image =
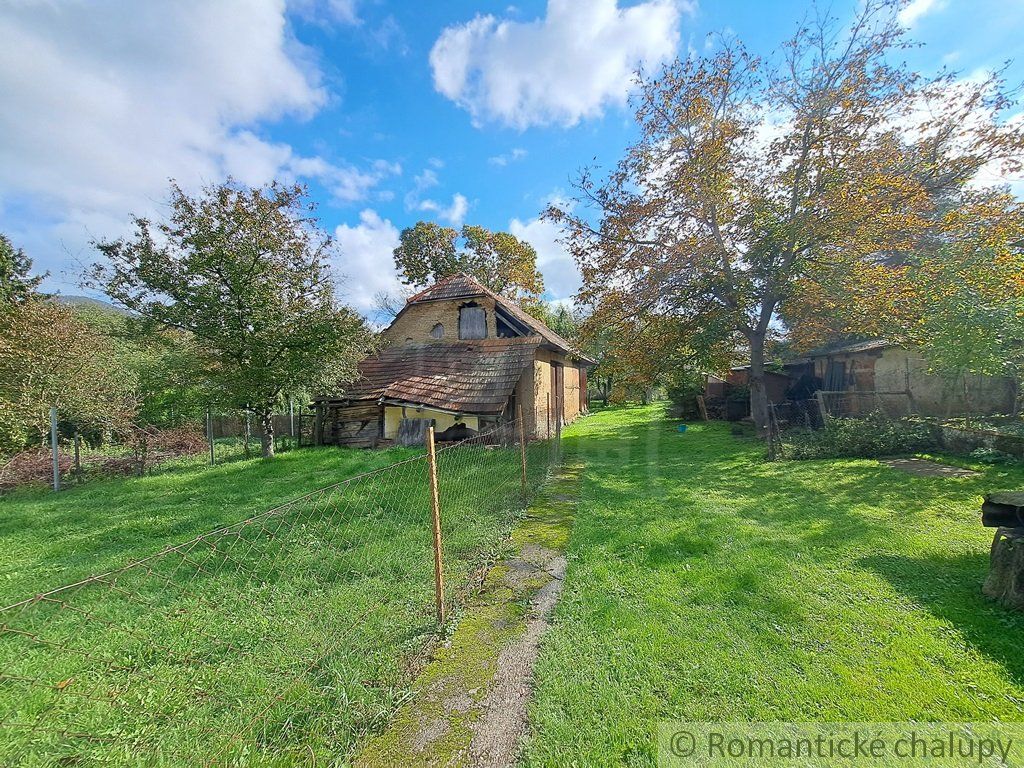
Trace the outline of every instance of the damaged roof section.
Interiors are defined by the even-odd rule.
[[[407,343],[390,347],[358,364],[360,376],[341,396],[320,399],[347,401],[377,401],[421,405],[448,411],[481,414],[501,414],[523,371],[533,361],[535,352],[544,340],[539,335],[525,337],[489,339],[443,343]]]
[[[498,309],[541,337],[543,343],[561,352],[568,353],[591,365],[596,365],[595,361],[583,355],[567,340],[549,328],[541,321],[524,311],[513,301],[487,288],[466,273],[459,273],[443,279],[431,286],[411,296],[399,314],[400,315],[416,304],[437,301],[444,301],[487,296],[494,300]]]

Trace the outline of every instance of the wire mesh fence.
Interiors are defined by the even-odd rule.
[[[221,413],[209,411],[183,419],[179,417],[175,426],[123,425],[117,430],[104,430],[65,419],[59,412],[55,413],[52,431],[38,444],[0,458],[0,493],[28,485],[50,485],[57,489],[67,488],[93,479],[133,475],[140,476],[178,467],[183,462],[194,464],[219,464],[261,456],[261,430],[254,414],[243,412]],[[313,415],[307,405],[291,403],[284,412],[273,414],[273,441],[275,454],[313,444]]]
[[[451,446],[437,449],[437,471],[439,479],[439,500],[444,522],[442,544],[446,573],[446,600],[449,611],[456,606],[465,593],[480,584],[481,579],[471,571],[498,558],[493,546],[502,542],[497,533],[503,522],[498,512],[511,500],[520,499],[525,503],[543,482],[550,467],[556,463],[559,440],[558,432],[550,439],[529,441],[523,439],[519,427],[523,422],[519,419],[504,426]],[[472,521],[479,517],[491,521],[489,526],[473,525]],[[469,553],[480,553],[482,557],[475,559]],[[528,418],[523,431],[529,432]]]
[[[21,600],[0,610],[0,764],[219,765],[323,764],[343,756],[359,735],[380,722],[397,705],[408,662],[436,632],[434,546],[431,521],[430,464],[422,455],[343,481],[107,572]],[[557,439],[520,443],[521,421],[436,451],[445,586],[442,601],[456,609],[481,561],[491,556],[526,498],[541,484],[557,454]]]
[[[873,414],[880,414],[893,419],[903,418],[912,415],[915,411],[913,402],[908,392],[866,391],[853,392],[849,391],[820,391],[818,396],[825,413],[832,418],[855,418]]]
[[[773,459],[787,457],[787,437],[797,433],[809,433],[824,428],[837,420],[852,419],[857,420],[872,419],[877,423],[895,423],[915,415],[914,401],[908,392],[856,391],[818,391],[813,398],[794,400],[769,404],[767,439],[769,457]]]

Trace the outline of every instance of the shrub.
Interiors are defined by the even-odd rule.
[[[866,458],[879,456],[935,450],[939,448],[939,440],[934,427],[926,422],[912,418],[893,420],[880,413],[874,413],[862,418],[841,418],[830,420],[822,430],[794,432],[784,436],[783,449],[785,457],[795,459],[840,458]]]
[[[969,457],[974,460],[980,463],[994,465],[1003,465],[1014,464],[1019,461],[1015,456],[992,448],[982,447],[970,452]]]
[[[700,382],[692,378],[681,378],[681,380],[671,382],[667,387],[667,396],[670,401],[669,417],[677,419],[695,419],[700,416],[697,400],[698,396],[703,395],[704,389]]]
[[[83,476],[113,476],[139,474],[159,464],[205,452],[207,443],[202,431],[194,427],[181,427],[162,430],[142,428],[133,431],[125,443],[115,446],[107,446],[100,450],[85,450],[82,456],[81,465]],[[45,485],[52,482],[52,454],[48,448],[32,448],[21,452],[0,463],[0,493],[28,485]],[[59,472],[66,482],[70,482],[74,472],[73,445],[62,444],[59,451]]]

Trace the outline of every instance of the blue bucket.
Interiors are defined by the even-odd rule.
[[[683,433],[687,432],[687,428],[688,428],[686,424],[680,424],[677,429],[678,429],[678,432]]]

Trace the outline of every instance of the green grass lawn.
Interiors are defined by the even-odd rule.
[[[412,663],[435,634],[432,539],[426,463],[417,452],[319,449],[290,452],[271,462],[252,461],[87,484],[62,493],[24,492],[0,499],[0,604],[4,605],[154,553],[224,525],[228,529],[119,573],[0,614],[0,765],[108,764],[113,765],[321,765],[344,759],[361,735],[382,725],[404,697]],[[438,458],[449,600],[481,560],[493,557],[522,500],[519,450],[462,447],[441,452]],[[239,522],[319,487],[404,459],[404,463],[341,488],[303,499],[245,525]],[[531,487],[542,482],[547,448],[531,446]]]
[[[42,487],[0,496],[0,605],[6,605],[34,593],[59,586],[100,571],[107,570],[209,530],[247,518],[263,510],[359,473],[415,455],[410,450],[396,449],[375,452],[321,448],[286,452],[269,463],[258,459],[206,466],[202,457],[145,477],[90,481],[80,486],[70,485],[58,494]]]
[[[531,732],[524,760],[527,766],[653,765],[655,725],[663,718],[696,721],[976,721],[1024,719],[1024,615],[1006,612],[981,596],[992,532],[979,525],[981,494],[991,489],[1024,487],[1021,468],[982,468],[984,477],[959,479],[911,477],[869,459],[766,463],[762,444],[732,436],[726,424],[693,425],[682,435],[653,407],[602,411],[565,431],[565,454],[586,463],[580,502],[569,546],[569,566],[563,595],[536,668],[537,692],[531,711]]]

